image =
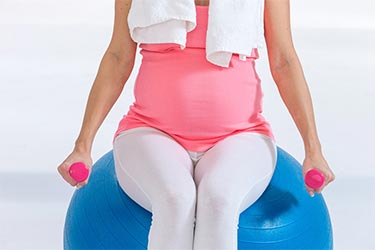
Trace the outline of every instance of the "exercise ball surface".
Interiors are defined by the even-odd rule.
[[[260,198],[252,205],[240,214],[238,229],[238,249],[333,249],[332,228],[328,210],[322,194],[316,194],[312,198],[305,190],[302,173],[302,168],[299,162],[278,146],[278,154],[276,168],[271,182]],[[148,235],[151,224],[151,213],[132,200],[120,187],[115,172],[113,156],[114,151],[110,150],[93,165],[89,181],[87,185],[75,191],[70,201],[65,220],[63,236],[63,249],[147,249]]]

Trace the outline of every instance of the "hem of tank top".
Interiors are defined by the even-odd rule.
[[[244,131],[236,134],[233,135],[239,135],[244,133],[248,134],[252,134],[263,138],[267,140],[268,141],[272,142],[276,148],[277,143],[276,140],[275,140],[271,137],[265,134],[258,132],[248,131]],[[202,154],[209,150],[211,147],[210,148],[204,151],[200,151],[188,150],[186,148],[186,151],[191,152],[189,153]]]
[[[161,131],[158,129],[153,127],[147,126],[138,126],[140,127],[135,127],[124,130],[119,133],[115,138],[113,142],[114,142],[120,137],[125,135],[130,134],[136,131],[141,130],[156,130]],[[235,134],[238,135],[244,133],[251,134],[262,137],[263,138],[271,142],[276,145],[278,143],[273,138],[263,133],[250,131],[246,131]],[[187,150],[186,148],[186,151],[193,153],[203,153],[207,151],[208,150],[203,151],[199,151]],[[161,132],[163,132],[162,130]]]

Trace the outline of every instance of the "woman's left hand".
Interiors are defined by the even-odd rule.
[[[314,189],[310,187],[305,184],[305,186],[308,192],[312,197],[314,196],[314,192],[319,193],[331,182],[335,180],[335,176],[331,169],[329,167],[327,162],[324,157],[322,153],[314,153],[316,154],[306,155],[302,167],[303,177],[304,180],[306,173],[310,170],[315,168],[316,169],[322,172],[325,178],[324,184],[319,188],[318,189]]]

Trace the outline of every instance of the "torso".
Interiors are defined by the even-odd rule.
[[[209,4],[209,0],[195,0],[195,5],[206,6],[210,5]]]
[[[240,60],[237,53],[231,59],[229,68],[224,69],[207,61],[206,56],[206,39],[208,24],[208,8],[197,8],[196,28],[186,34],[186,46],[184,50],[180,50],[180,45],[175,43],[143,43],[139,44],[142,62],[139,68],[133,91],[135,99],[128,112],[120,122],[114,137],[127,130],[138,127],[154,127],[166,132],[188,150],[199,152],[205,151],[227,136],[246,131],[250,131],[264,134],[270,137],[274,137],[269,123],[262,114],[262,99],[263,95],[260,81],[255,68],[255,61],[258,57],[257,50],[253,49],[251,57],[247,57],[245,61]],[[195,0],[195,5],[207,6],[209,0]]]

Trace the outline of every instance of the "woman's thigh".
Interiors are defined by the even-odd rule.
[[[181,193],[181,195],[188,194],[195,192],[195,184],[193,178],[193,163],[185,149],[170,136],[162,131],[149,127],[139,127],[131,129],[125,131],[116,137],[113,147],[116,174],[121,187],[127,195],[144,208],[151,212],[153,203],[168,198],[169,193]]]
[[[238,206],[240,214],[243,211],[258,199],[267,187],[273,175],[276,163],[277,155],[277,148],[275,143],[268,137],[261,134],[250,132],[243,132],[227,137],[220,141],[206,152],[197,163],[194,172],[194,177],[198,190],[198,204],[202,201],[209,199],[208,195],[214,195],[217,197],[224,196]]]

